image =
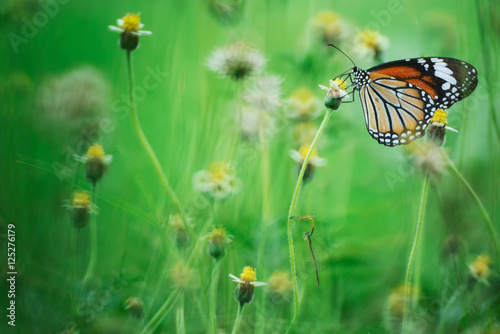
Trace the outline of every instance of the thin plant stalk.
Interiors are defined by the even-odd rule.
[[[236,316],[234,325],[231,333],[234,334],[236,334],[238,331],[242,317],[243,313],[243,309],[244,305],[243,303],[238,303],[238,307],[237,314]]]
[[[173,303],[177,298],[179,294],[179,290],[177,289],[173,291],[165,301],[158,311],[149,321],[144,327],[140,334],[148,334],[153,332],[158,326],[165,317]]]
[[[261,159],[262,194],[262,208],[261,229],[262,233],[259,237],[259,246],[257,260],[257,267],[260,268],[261,273],[265,275],[265,270],[263,263],[265,243],[266,245],[267,228],[272,212],[271,183],[270,170],[270,158],[268,141],[265,135],[265,113],[261,112],[259,131],[259,136]],[[256,333],[262,333],[266,327],[266,312],[263,311],[266,307],[266,288],[261,295],[260,293],[257,301],[258,309],[262,311],[257,313],[257,324]]]
[[[299,173],[288,214],[288,221],[287,230],[289,249],[290,254],[291,272],[293,286],[294,304],[294,314],[290,325],[287,332],[292,328],[298,316],[299,308],[298,286],[297,281],[295,257],[293,239],[293,229],[294,219],[291,219],[294,215],[295,208],[297,203],[297,200],[300,189],[305,171],[313,151],[330,118],[332,113],[332,109],[327,109],[323,120],[312,142],[308,152],[304,160]]]
[[[500,256],[500,243],[495,229],[487,211],[478,196],[470,185],[460,172],[456,167],[445,151],[442,151],[442,154],[453,174],[466,190],[469,195],[479,210],[489,232],[493,241],[495,247],[498,255]]]
[[[219,260],[215,258],[215,262],[212,269],[211,286],[210,290],[209,309],[209,334],[216,334],[216,313],[217,289],[219,274]]]
[[[175,206],[181,217],[185,228],[193,242],[195,239],[194,234],[189,224],[187,215],[178,198],[171,186],[168,179],[164,173],[160,163],[146,137],[139,122],[135,107],[133,96],[133,90],[134,88],[132,66],[131,51],[127,51],[127,66],[128,70],[129,84],[130,106],[134,127],[141,143],[148,155],[157,173],[164,188],[171,199],[174,206]]]
[[[97,237],[96,214],[95,212],[91,214],[90,233],[90,254],[89,263],[84,277],[82,286],[83,292],[85,291],[88,281],[93,275],[96,260],[97,256]],[[97,186],[98,185],[94,184],[92,190],[92,199],[95,205],[97,199],[96,194],[97,196]]]
[[[409,305],[409,287],[411,279],[412,270],[413,264],[419,243],[419,239],[420,240],[424,217],[426,204],[429,185],[430,175],[429,171],[426,171],[423,185],[421,199],[420,204],[416,226],[416,230],[413,244],[409,258],[405,277],[404,294],[403,324],[402,330],[403,334],[407,333]]]
[[[185,323],[184,300],[185,296],[184,295],[180,297],[180,299],[179,308],[177,309],[176,320],[176,330],[177,334],[186,334]]]

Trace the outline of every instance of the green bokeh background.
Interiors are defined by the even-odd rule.
[[[68,1],[16,50],[9,41],[9,32],[22,36],[23,25],[42,9],[37,3],[19,0],[0,5],[0,167],[1,277],[6,274],[6,228],[12,222],[16,227],[16,330],[6,325],[7,287],[3,278],[0,284],[1,333],[61,333],[74,322],[81,333],[138,333],[144,324],[127,315],[120,304],[132,295],[144,300],[146,323],[175,289],[170,269],[191,254],[192,247],[177,249],[167,221],[174,209],[137,137],[129,114],[121,118],[114,108],[126,106],[128,84],[125,53],[117,46],[119,36],[106,28],[128,12],[138,12],[152,36],[141,37],[140,48],[132,55],[137,86],[151,68],[167,74],[137,105],[142,126],[180,200],[190,213],[197,237],[210,216],[210,205],[192,188],[192,175],[213,161],[226,160],[237,135],[235,117],[243,84],[224,79],[206,69],[206,59],[214,49],[241,40],[262,51],[268,60],[265,71],[282,76],[285,99],[298,86],[310,87],[321,99],[324,93],[318,87],[350,67],[348,59],[321,44],[310,28],[315,15],[324,10],[336,10],[354,31],[372,26],[391,40],[383,60],[428,56],[456,57],[476,66],[480,83],[472,96],[450,108],[449,124],[460,132],[447,134],[446,147],[453,161],[479,195],[498,231],[499,149],[500,138],[495,134],[493,113],[498,115],[500,9],[496,1],[352,1],[246,0],[240,17],[234,22],[223,22],[209,10],[208,1]],[[301,235],[311,227],[301,222],[294,228],[301,308],[294,333],[387,333],[387,302],[390,292],[402,283],[413,237],[423,177],[421,172],[407,161],[404,147],[389,148],[378,144],[366,132],[359,100],[336,110],[319,144],[319,154],[328,160],[327,166],[316,170],[315,178],[301,192],[297,214],[315,213],[316,225],[313,241],[320,271],[321,288],[316,287],[310,252]],[[459,326],[464,333],[492,333],[498,320],[498,257],[478,209],[451,173],[447,172],[432,179],[421,242],[417,258],[415,283],[421,291],[417,315],[423,325],[421,333],[452,332]],[[257,268],[257,279],[266,282],[275,270],[290,270],[286,230],[287,214],[296,180],[296,164],[287,153],[297,148],[292,135],[295,123],[286,120],[269,142],[271,186],[268,195],[272,212],[265,235],[262,230],[262,179],[259,146],[241,141],[231,159],[244,186],[238,194],[218,204],[214,221],[235,238],[222,262],[217,300],[218,328],[230,333],[237,307],[229,274],[239,275],[244,266],[256,267],[259,247],[264,251],[263,264]],[[85,153],[72,125],[49,126],[37,106],[37,93],[50,76],[57,76],[84,65],[96,67],[111,85],[111,103],[107,117],[112,127],[99,140],[114,160],[98,189],[98,258],[92,288],[92,315],[76,316],[73,301],[81,280],[71,274],[75,260],[82,276],[88,259],[89,229],[80,231],[77,256],[70,240],[74,231],[68,210],[62,207],[76,189],[90,189],[81,166],[71,167],[73,153]],[[208,299],[212,261],[203,248],[194,267],[190,285],[173,304],[157,333],[183,333],[178,314],[184,314],[186,333],[207,333]],[[266,288],[257,288],[254,301],[245,308],[241,333],[284,333],[292,317],[292,301],[269,302]],[[468,286],[467,265],[484,252],[492,257],[490,285],[478,284],[473,291]],[[454,264],[442,256],[443,241],[452,234],[460,236],[463,245]],[[70,166],[65,177],[57,177],[60,164]],[[361,68],[370,68],[376,62],[356,61]],[[338,46],[349,51],[348,39]],[[460,303],[451,302],[454,292]],[[109,290],[119,280],[120,288]]]

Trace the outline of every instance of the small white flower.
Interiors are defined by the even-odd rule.
[[[310,147],[310,145],[302,145],[299,151],[294,150],[290,150],[289,153],[293,160],[294,160],[301,165],[304,161],[309,151]],[[311,166],[318,167],[325,166],[327,162],[326,159],[322,158],[319,157],[316,149],[314,149],[309,160],[308,164],[313,165]]]
[[[286,116],[292,119],[309,120],[315,119],[320,114],[322,110],[320,101],[314,94],[311,90],[305,87],[300,87],[295,89],[290,96],[286,101],[287,107],[287,111]]]
[[[151,35],[152,33],[151,31],[147,31],[139,30],[145,25],[140,22],[140,14],[126,14],[122,19],[118,19],[117,22],[118,27],[114,26],[109,26],[109,30],[122,33],[127,32],[131,34],[136,36],[147,35]]]
[[[386,36],[382,35],[378,32],[373,30],[368,29],[361,32],[355,37],[354,42],[354,52],[362,59],[376,60],[380,60],[382,53],[388,48],[389,44],[389,40]]]
[[[283,79],[276,75],[266,74],[253,79],[252,83],[247,87],[244,93],[244,100],[254,107],[255,109],[267,112],[272,112],[282,105],[281,97],[282,91],[281,86]]]
[[[349,99],[349,95],[343,90],[339,87],[339,82],[338,84],[339,79],[335,79],[335,82],[334,80],[330,80],[330,87],[322,86],[324,85],[319,85],[320,88],[327,91],[327,94],[324,100],[333,98],[337,99],[341,98],[344,101]],[[344,87],[345,89],[345,84],[342,84]]]
[[[247,281],[242,280],[234,275],[230,274],[229,275],[233,281],[234,282],[242,284],[250,284],[254,286],[262,286],[267,284],[267,283],[256,281],[253,282]]]
[[[218,162],[210,164],[209,169],[196,172],[193,177],[193,185],[197,190],[210,196],[215,199],[221,200],[229,196],[229,195],[237,193],[241,187],[241,181],[236,177],[235,172],[231,165],[224,162]]]
[[[235,80],[243,79],[253,74],[261,71],[267,61],[263,55],[257,50],[253,49],[241,42],[240,42],[221,48],[215,50],[207,61],[207,66],[210,70],[219,74],[224,77],[229,77]]]

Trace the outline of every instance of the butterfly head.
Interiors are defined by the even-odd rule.
[[[360,89],[364,86],[368,84],[370,79],[369,75],[366,71],[355,66],[355,67],[352,68],[352,73],[354,77],[353,84],[355,85],[355,89]]]

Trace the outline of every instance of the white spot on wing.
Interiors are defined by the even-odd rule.
[[[448,90],[450,88],[450,84],[451,83],[447,82],[443,84],[442,87],[443,90]]]
[[[439,71],[436,71],[435,74],[438,78],[439,77],[444,80],[453,85],[456,85],[457,82],[455,78],[449,75]]]

